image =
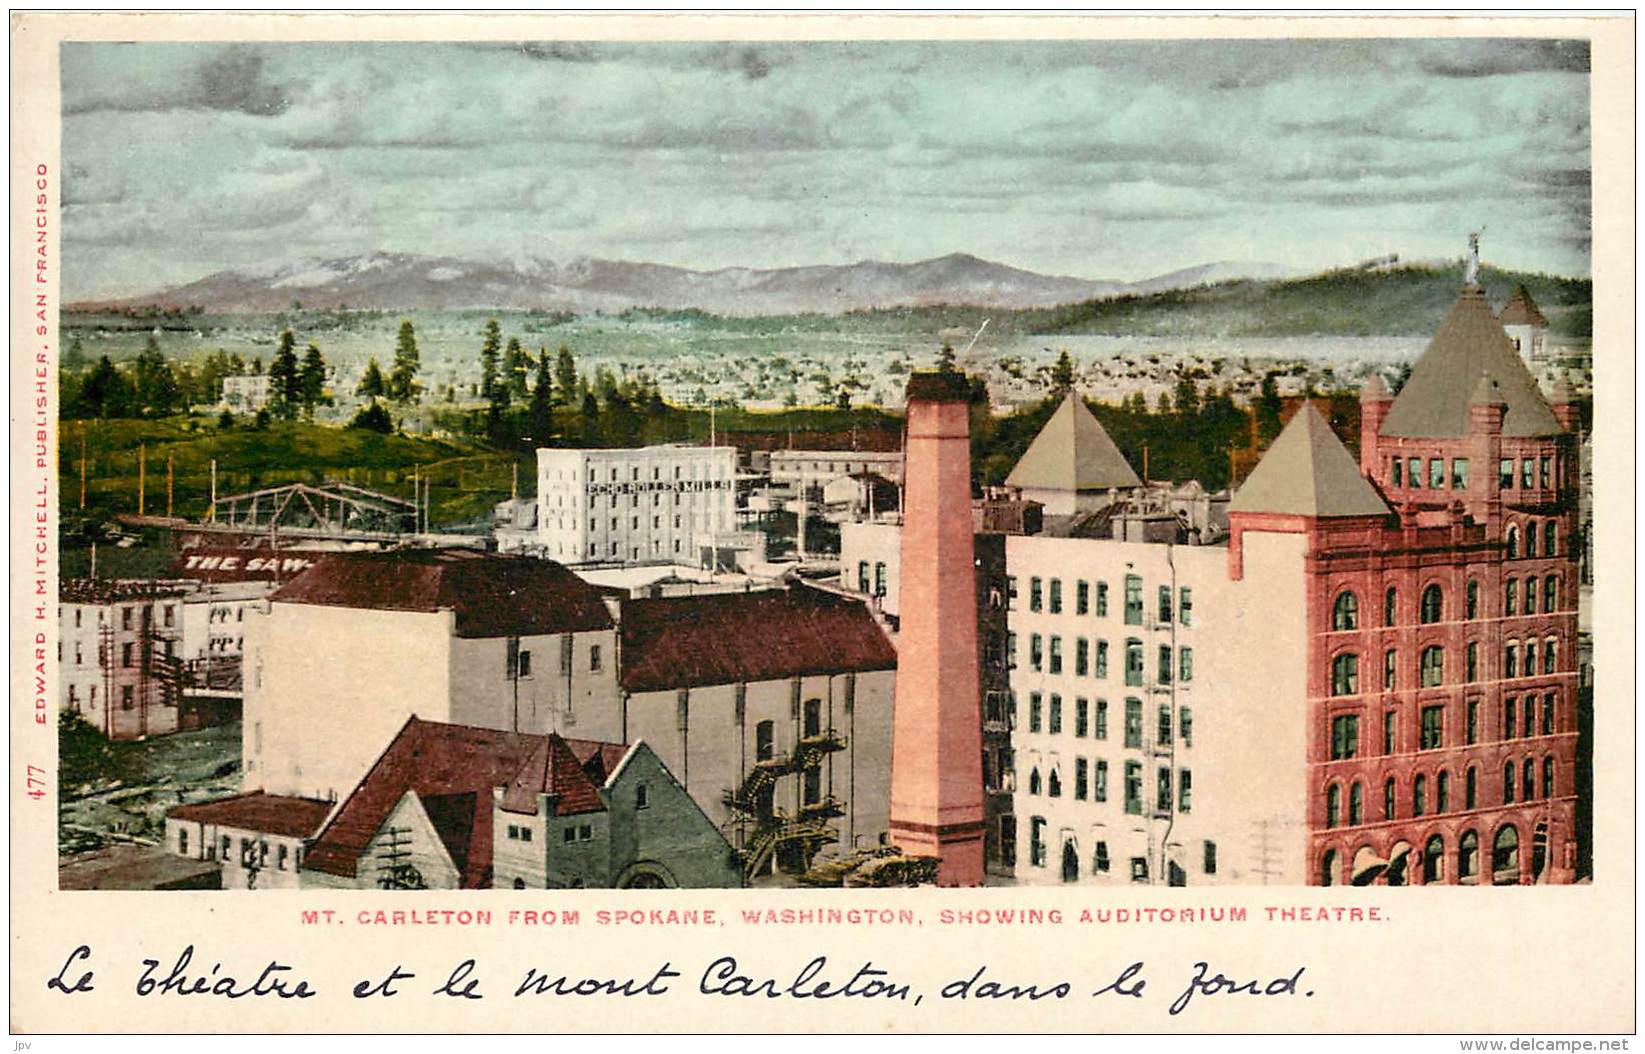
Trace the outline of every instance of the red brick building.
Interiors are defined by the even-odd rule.
[[[1242,528],[1308,533],[1308,696],[1313,725],[1308,764],[1310,881],[1323,884],[1485,884],[1566,883],[1576,879],[1577,554],[1572,544],[1578,485],[1575,407],[1564,392],[1546,400],[1477,285],[1462,292],[1396,399],[1374,377],[1363,391],[1359,472],[1345,472],[1352,459],[1315,412],[1298,413],[1231,506],[1235,561]]]

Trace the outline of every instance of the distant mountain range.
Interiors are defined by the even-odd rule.
[[[769,269],[730,268],[703,272],[651,263],[588,259],[562,263],[543,259],[492,262],[387,253],[329,259],[303,259],[266,266],[217,272],[190,283],[141,296],[71,306],[80,310],[157,305],[200,308],[217,314],[287,310],[297,301],[306,309],[450,310],[472,308],[616,313],[630,308],[693,309],[724,316],[757,316],[930,306],[942,304],[1000,308],[1041,308],[1117,296],[1144,295],[1243,278],[1267,280],[1292,276],[1295,270],[1273,263],[1212,262],[1135,282],[1043,275],[960,253],[908,264],[876,262]]]

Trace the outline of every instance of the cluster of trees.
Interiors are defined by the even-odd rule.
[[[691,422],[667,407],[655,382],[644,374],[618,376],[605,364],[597,368],[592,378],[579,371],[570,347],[562,345],[553,355],[545,345],[533,355],[515,335],[505,342],[495,318],[484,328],[480,352],[480,380],[474,392],[486,405],[481,415],[463,415],[459,427],[500,447],[532,448],[570,442],[609,445],[632,445],[688,436]]]
[[[385,375],[376,357],[371,357],[355,394],[370,401],[361,412],[373,411],[386,417],[386,411],[378,407],[377,401],[383,398],[403,406],[416,402],[423,388],[418,376],[420,369],[420,355],[413,323],[408,319],[401,321],[389,373]]]
[[[61,416],[71,418],[162,417],[184,410],[209,384],[214,390],[221,377],[207,371],[225,368],[222,363],[202,364],[201,369],[178,368],[162,354],[154,337],[149,336],[144,349],[132,363],[116,366],[106,354],[87,368],[79,340],[72,343],[60,375]]]
[[[317,343],[309,343],[301,360],[296,356],[294,335],[289,328],[281,333],[278,349],[269,367],[271,393],[269,408],[271,415],[284,420],[294,420],[300,415],[306,420],[311,420],[316,407],[333,403],[325,391],[326,365]]]

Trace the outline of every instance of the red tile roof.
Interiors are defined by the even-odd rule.
[[[456,636],[471,638],[577,632],[611,628],[611,616],[597,590],[558,563],[529,557],[486,553],[468,549],[407,550],[330,554],[272,595],[279,602],[387,610],[426,612],[450,609],[456,613]]]
[[[175,807],[167,813],[167,818],[230,827],[280,836],[306,839],[313,836],[321,827],[334,804],[327,801],[254,792],[233,797]]]
[[[623,605],[621,623],[622,650],[621,683],[628,692],[645,692],[763,681],[808,675],[896,669],[897,652],[862,602],[801,586],[781,590],[632,600]]]
[[[491,884],[493,812],[490,806],[494,787],[505,787],[505,809],[534,815],[539,792],[559,795],[557,815],[603,810],[599,790],[609,772],[607,763],[628,753],[626,746],[505,732],[460,725],[429,722],[411,718],[321,832],[307,855],[304,867],[352,878],[377,832],[406,793],[416,793],[462,874],[461,888],[483,888]]]

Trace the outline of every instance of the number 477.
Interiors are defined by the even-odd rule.
[[[38,800],[44,797],[46,785],[46,773],[43,768],[31,764],[26,767],[26,775],[27,795],[33,799]]]

